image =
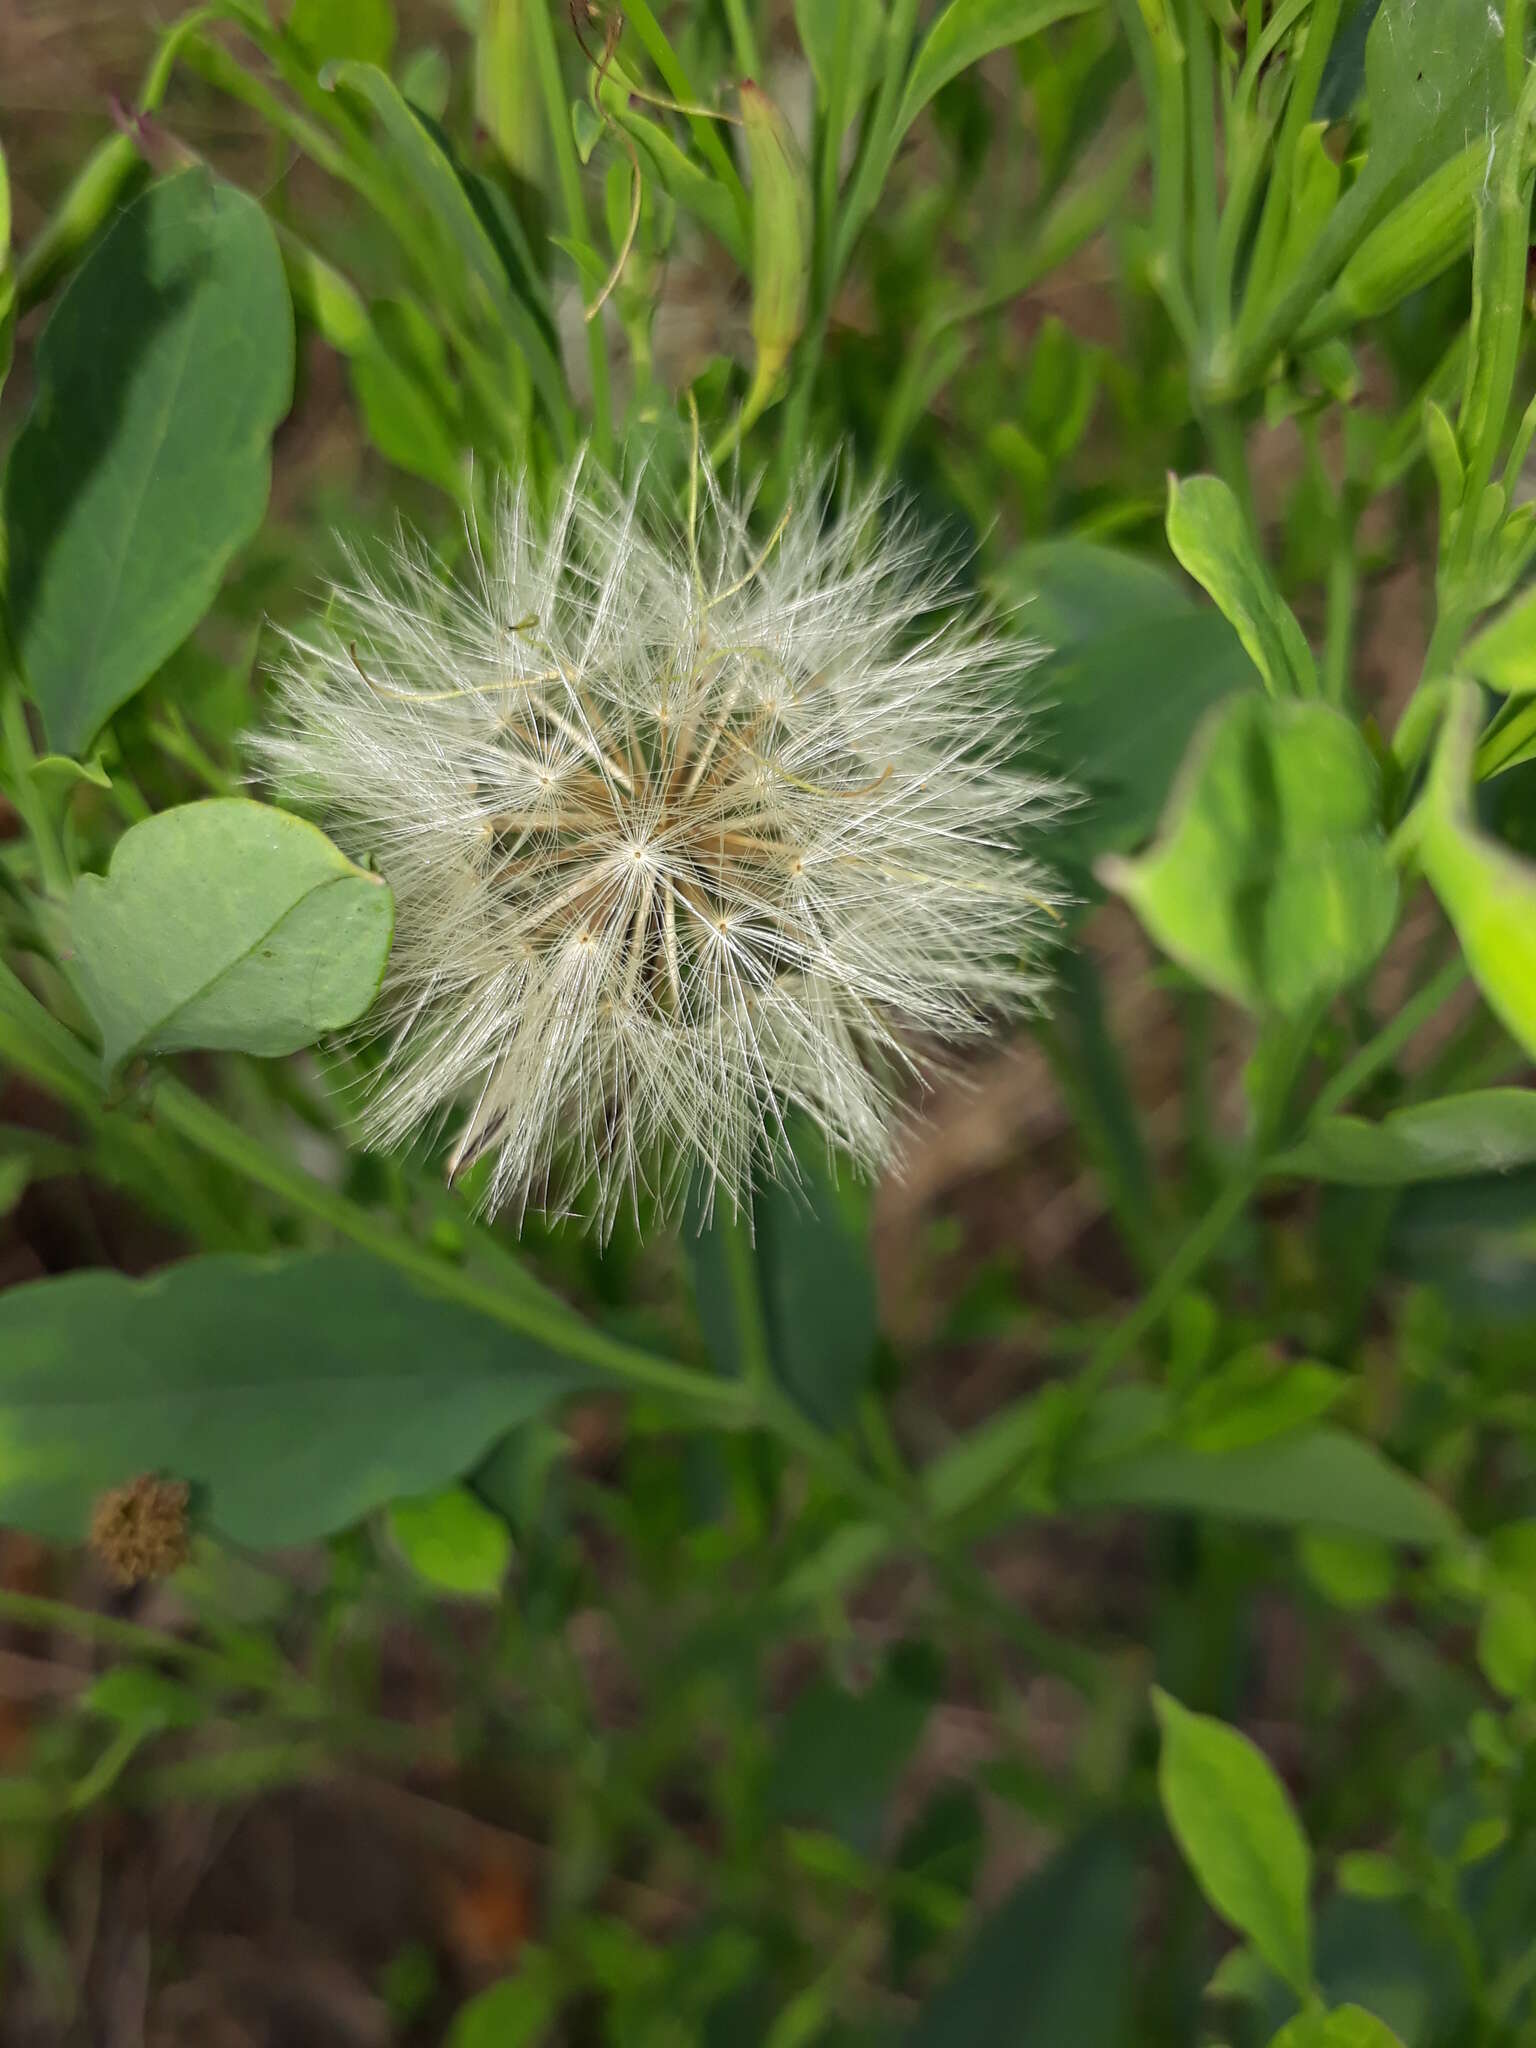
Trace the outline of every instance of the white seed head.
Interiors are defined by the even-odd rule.
[[[366,1112],[369,1136],[389,1145],[458,1117],[451,1171],[488,1155],[484,1205],[573,1207],[607,1230],[620,1200],[646,1192],[673,1210],[700,1169],[706,1199],[749,1204],[753,1171],[790,1169],[783,1118],[796,1109],[867,1170],[891,1158],[908,1094],[942,1047],[974,1036],[1039,993],[1036,960],[1054,895],[1023,841],[1061,802],[1053,784],[1014,771],[1021,740],[1018,681],[1030,650],[957,608],[953,572],[890,502],[841,497],[830,470],[804,475],[777,527],[752,535],[750,496],[730,496],[705,464],[687,522],[670,523],[642,485],[627,492],[581,464],[544,516],[524,484],[508,484],[457,582],[421,546],[402,540],[382,575],[356,562],[314,633],[291,639],[279,678],[281,718],[258,752],[286,793],[313,808],[348,853],[374,858],[397,896],[397,934],[384,994],[388,1047]]]

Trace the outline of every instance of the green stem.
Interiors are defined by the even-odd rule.
[[[590,245],[591,239],[570,115],[570,107],[560,69],[559,55],[545,0],[534,0],[527,18],[564,209],[570,233],[580,243]],[[592,445],[600,463],[612,463],[613,429],[609,367],[602,312],[585,321],[592,393]]]
[[[745,78],[755,79],[760,76],[762,65],[754,30],[745,0],[723,0],[737,66]]]
[[[1439,971],[1320,1091],[1310,1110],[1309,1123],[1332,1116],[1398,1054],[1422,1026],[1465,981],[1468,971],[1459,955]]]
[[[69,893],[70,875],[48,808],[32,774],[36,759],[17,680],[13,676],[0,679],[0,737],[4,744],[7,769],[6,791],[31,838],[48,895],[61,900]]]
[[[689,74],[678,58],[646,0],[621,0],[622,10],[673,97],[691,108],[700,104],[699,97]],[[746,189],[716,130],[716,122],[705,113],[690,113],[688,117],[694,138],[732,199],[744,232],[750,226],[751,208]]]

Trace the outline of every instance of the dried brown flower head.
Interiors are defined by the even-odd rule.
[[[185,1483],[143,1474],[129,1483],[109,1490],[98,1499],[92,1514],[89,1545],[119,1585],[130,1586],[171,1574],[187,1560],[190,1551],[188,1517],[189,1487]]]

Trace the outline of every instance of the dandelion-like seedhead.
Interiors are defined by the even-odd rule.
[[[396,939],[383,998],[388,1046],[366,1114],[369,1137],[389,1145],[458,1117],[450,1173],[488,1154],[485,1206],[578,1208],[606,1231],[620,1201],[645,1191],[673,1210],[701,1167],[707,1198],[749,1203],[753,1170],[788,1164],[783,1118],[797,1108],[866,1170],[891,1159],[911,1083],[931,1069],[937,1047],[970,1038],[1038,994],[1036,958],[1054,894],[1023,842],[1060,804],[1054,785],[1013,769],[1021,738],[1017,682],[1030,650],[957,608],[954,575],[900,508],[839,493],[831,470],[804,475],[777,527],[751,533],[751,502],[696,465],[686,519],[580,465],[544,516],[524,484],[508,484],[461,580],[448,581],[428,551],[402,540],[383,575],[356,564],[314,633],[292,639],[280,676],[281,721],[260,744],[266,767],[357,858],[373,856],[397,897]]]

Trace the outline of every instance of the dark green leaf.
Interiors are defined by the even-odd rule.
[[[875,1683],[863,1694],[851,1693],[825,1679],[815,1679],[796,1700],[783,1724],[767,1787],[768,1810],[777,1821],[819,1827],[867,1855],[878,1848],[890,1792],[919,1740],[934,1700],[932,1678],[920,1657],[897,1651]]]
[[[1375,1123],[1348,1115],[1324,1119],[1302,1144],[1275,1161],[1275,1172],[1363,1186],[1390,1186],[1505,1170],[1536,1163],[1536,1095],[1529,1090],[1508,1088],[1477,1091],[1405,1107]]]
[[[950,1979],[929,2003],[906,2039],[905,2048],[977,2048],[980,2043],[1007,2043],[1009,2048],[1126,2048],[1129,2026],[1129,1974],[1122,1964],[1132,1947],[1136,1868],[1123,1843],[1106,1829],[1082,1837],[1020,1885],[982,1927]]]
[[[1244,697],[1213,711],[1198,732],[1170,797],[1158,841],[1135,862],[1109,857],[1100,862],[1101,879],[1127,898],[1154,940],[1201,981],[1253,1009],[1291,1014],[1358,977],[1378,955],[1396,921],[1397,882],[1377,819],[1376,766],[1356,729],[1329,706]]]
[[[1030,681],[1040,705],[1041,744],[1051,764],[1085,794],[1086,803],[1062,821],[1053,845],[1057,857],[1086,868],[1100,853],[1129,851],[1144,840],[1155,822],[1200,718],[1230,693],[1255,689],[1258,676],[1229,624],[1214,610],[1195,607],[1169,574],[1135,557],[1090,542],[1062,541],[1025,546],[1008,559],[994,586],[1002,602],[1019,606],[1019,624],[1050,650]]]
[[[61,298],[38,345],[36,397],[7,469],[4,498],[10,538],[9,608],[27,676],[53,748],[75,754],[175,648],[207,609],[229,560],[257,529],[268,498],[271,435],[290,401],[293,365],[292,317],[277,244],[260,206],[199,168],[153,186],[120,216]]]
[[[273,807],[233,798],[212,799],[163,812],[130,829],[116,846],[107,877],[84,876],[75,886],[70,915],[75,979],[101,1031],[108,1072],[133,1055],[198,1047],[236,1049],[271,1056],[295,1050],[359,1017],[376,995],[391,943],[394,902],[382,879],[350,863],[316,827]]]
[[[1343,1529],[1397,1543],[1433,1547],[1455,1540],[1458,1526],[1448,1509],[1420,1483],[1390,1464],[1374,1446],[1330,1425],[1305,1429],[1268,1442],[1220,1452],[1201,1452],[1176,1440],[1167,1398],[1151,1388],[1116,1389],[1097,1403],[1088,1444],[1063,1484],[1064,1497],[1073,1505],[1135,1506],[1210,1514],[1238,1520]]]
[[[389,1267],[358,1252],[270,1259],[218,1256],[188,1260],[141,1282],[94,1271],[14,1287],[0,1297],[0,1519],[56,1540],[79,1540],[99,1494],[146,1471],[192,1483],[195,1507],[224,1537],[259,1546],[307,1542],[359,1519],[393,1498],[432,1491],[471,1466],[500,1432],[548,1407],[582,1382],[567,1361],[486,1319],[411,1285]]]
[[[755,1212],[759,1278],[770,1355],[776,1377],[806,1411],[831,1428],[848,1423],[870,1378],[878,1335],[877,1304],[865,1230],[854,1220],[850,1191],[835,1186],[825,1165],[807,1147],[802,1149],[800,1189],[773,1183],[758,1194]]]
[[[1216,1719],[1191,1712],[1165,1692],[1155,1688],[1153,1698],[1162,1734],[1158,1779],[1161,1798],[1171,1828],[1204,1893],[1215,1908],[1299,1994],[1307,1992],[1311,1981],[1309,1900],[1311,1851],[1287,1792],[1263,1754],[1246,1737]]]

